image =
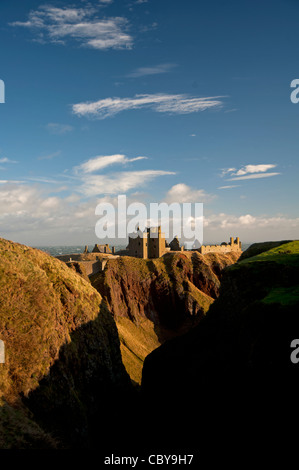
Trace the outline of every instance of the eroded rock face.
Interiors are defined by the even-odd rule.
[[[222,269],[235,261],[232,255],[171,254],[156,260],[139,260],[128,258],[111,259],[103,271],[91,279],[98,292],[88,281],[63,263],[37,250],[0,239],[0,338],[5,342],[6,362],[0,366],[0,447],[5,448],[43,448],[58,447],[94,448],[125,441],[122,423],[126,423],[126,434],[131,441],[131,432],[138,441],[139,430],[147,427],[142,414],[147,407],[147,403],[140,404],[133,391],[129,377],[122,363],[122,358],[133,380],[140,381],[144,357],[167,339],[185,332],[200,321],[218,294]]]
[[[188,296],[192,296],[192,289],[197,288],[203,295],[202,300],[198,299],[198,307],[196,313],[206,314],[209,304],[219,295],[220,281],[222,270],[236,261],[240,255],[233,253],[225,255],[212,254],[202,255],[196,252],[168,254],[161,258],[152,260],[146,260],[134,258],[124,257],[109,261],[105,270],[91,278],[93,286],[101,293],[114,317],[127,317],[136,322],[141,317],[147,317],[166,326],[173,324],[180,323],[180,316],[186,317],[194,315],[194,311],[190,309],[184,310]],[[167,306],[168,313],[164,312]]]
[[[0,365],[0,395],[2,407],[8,406],[19,410],[17,415],[21,428],[23,416],[26,429],[23,446],[30,446],[32,442],[52,445],[55,439],[60,445],[88,447],[95,441],[95,420],[101,416],[102,425],[106,426],[109,435],[108,422],[116,418],[117,408],[110,406],[118,393],[130,393],[130,382],[122,363],[118,336],[115,322],[98,292],[87,282],[61,262],[39,251],[0,238],[0,337],[5,343],[6,363]],[[12,434],[5,434],[5,427],[0,427],[0,442],[3,447],[14,447]],[[0,417],[16,418],[12,413],[7,413],[4,407]],[[45,438],[45,433],[52,433],[53,440]],[[36,437],[39,428],[42,430],[40,439]]]
[[[197,252],[185,252],[183,253],[169,253],[161,258],[148,260],[126,257],[122,257],[109,261],[103,272],[97,274],[91,277],[92,284],[100,293],[107,304],[116,322],[120,336],[123,361],[132,379],[140,384],[144,357],[166,340],[182,334],[198,324],[204,317],[209,308],[219,293],[220,281],[223,269],[236,261],[240,257],[238,253],[201,255]]]

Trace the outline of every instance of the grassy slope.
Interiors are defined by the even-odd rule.
[[[266,252],[274,248],[279,247],[285,244],[290,242],[290,240],[284,241],[272,241],[256,243],[252,244],[245,252],[243,252],[240,258],[240,261],[249,258],[253,257],[261,253]]]
[[[264,296],[260,300],[266,304],[272,304],[277,303],[284,306],[293,305],[299,302],[299,289],[297,283],[298,279],[295,273],[299,267],[299,241],[292,241],[290,242],[283,242],[272,248],[266,250],[255,255],[241,260],[234,266],[229,269],[234,270],[246,270],[255,272],[258,277],[261,270],[271,270],[277,273],[281,273],[281,284],[273,281],[273,285],[267,285],[267,279],[265,279],[265,289]],[[294,272],[294,276],[292,278],[292,272]],[[270,273],[267,275],[271,278]]]

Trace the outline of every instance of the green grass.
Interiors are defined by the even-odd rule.
[[[243,266],[249,263],[264,262],[274,262],[280,264],[286,264],[292,266],[299,267],[299,239],[276,247],[252,257],[242,260],[234,267]]]
[[[263,303],[267,304],[271,304],[278,303],[284,306],[291,306],[296,304],[299,303],[299,286],[293,286],[291,287],[287,287],[275,288],[271,290],[267,296],[263,299]]]

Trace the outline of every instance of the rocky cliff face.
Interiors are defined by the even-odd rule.
[[[104,271],[93,276],[92,281],[94,288],[81,270],[80,263],[70,267],[38,250],[0,239],[0,339],[6,343],[6,362],[0,366],[0,448],[58,448],[62,447],[81,448],[107,448],[125,443],[126,447],[133,442],[135,449],[152,439],[148,436],[147,413],[148,401],[140,402],[140,395],[135,393],[122,362],[122,358],[133,380],[139,381],[145,356],[166,340],[183,334],[203,320],[210,306],[218,296],[223,268],[237,261],[236,255],[201,255],[197,253],[171,253],[160,259],[152,260],[141,260],[130,258],[120,258],[109,261]]]
[[[37,250],[0,239],[0,338],[5,342],[6,362],[0,365],[0,442],[1,448],[28,447],[70,446],[89,447],[96,438],[97,421],[100,416],[102,425],[109,436],[109,422],[117,422],[117,406],[109,406],[121,392],[123,397],[130,389],[130,382],[122,363],[118,336],[115,322],[98,292],[87,282],[61,262]]]
[[[163,434],[167,436],[173,445],[198,445],[202,441],[202,451],[211,447],[234,453],[232,447],[244,446],[246,454],[261,451],[267,455],[267,451],[273,452],[273,448],[279,449],[281,433],[286,433],[288,429],[288,416],[298,416],[297,395],[299,384],[298,367],[290,361],[291,341],[298,337],[299,325],[298,309],[299,305],[299,241],[272,245],[256,246],[237,263],[225,270],[220,289],[220,295],[198,326],[182,337],[171,340],[154,351],[146,358],[143,371],[142,388],[147,400],[150,396],[154,407],[149,412],[149,420],[154,408],[158,414],[164,410],[164,423]],[[196,432],[189,427],[191,422],[195,423]],[[270,437],[271,450],[265,446]]]
[[[140,383],[144,358],[154,349],[167,340],[184,333],[200,322],[219,293],[221,276],[224,268],[235,262],[240,257],[238,253],[202,255],[196,252],[186,252],[184,253],[170,253],[158,259],[148,260],[126,257],[109,260],[103,272],[97,274],[91,277],[92,284],[100,293],[107,304],[116,322],[120,336],[123,361],[131,377],[135,382]]]

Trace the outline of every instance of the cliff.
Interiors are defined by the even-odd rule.
[[[173,446],[196,445],[205,453],[214,449],[234,456],[233,449],[244,450],[244,455],[258,455],[259,450],[267,458],[274,449],[278,453],[281,447],[281,435],[286,435],[290,425],[289,416],[296,422],[297,416],[297,393],[299,385],[298,367],[290,361],[291,341],[298,337],[299,325],[298,311],[299,303],[299,241],[252,247],[241,257],[240,261],[225,270],[221,283],[220,294],[201,323],[182,337],[173,339],[152,352],[145,360],[142,381],[142,390],[148,400],[150,396],[152,405],[148,414],[149,421],[154,410],[158,415],[163,412],[163,434]],[[195,434],[190,425],[191,421],[198,430]]]
[[[90,277],[91,283],[103,297],[117,324],[121,344],[122,358],[128,372],[135,382],[140,383],[144,358],[152,351],[167,340],[184,333],[199,323],[204,317],[210,306],[219,293],[222,270],[236,261],[241,253],[201,255],[197,252],[186,252],[182,253],[169,253],[160,258],[150,260],[127,257],[123,257],[109,260],[104,270]]]
[[[112,430],[110,423],[118,423],[117,397],[130,392],[131,386],[121,360],[119,340],[115,323],[99,293],[87,282],[61,262],[38,250],[0,239],[0,338],[5,342],[6,362],[0,365],[0,447],[6,448],[74,446],[85,447],[92,446],[98,437],[97,432],[99,419],[107,437]]]

